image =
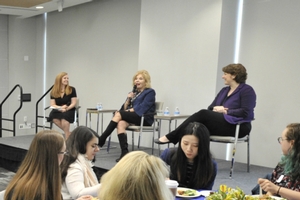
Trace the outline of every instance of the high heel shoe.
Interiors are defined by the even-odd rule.
[[[172,142],[169,141],[165,142],[161,142],[159,139],[158,137],[158,139],[154,139],[154,142],[157,144],[167,144]]]

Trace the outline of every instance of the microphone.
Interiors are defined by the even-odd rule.
[[[136,93],[137,86],[135,85],[134,84],[132,91],[134,93]],[[132,98],[129,98],[130,101]]]
[[[136,91],[137,87],[138,86],[134,85],[132,91],[134,94]]]

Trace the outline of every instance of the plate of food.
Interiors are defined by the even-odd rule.
[[[245,199],[246,200],[286,200],[283,198],[274,196],[264,195],[247,195]]]
[[[188,188],[179,187],[178,186],[176,195],[177,197],[190,198],[199,197],[201,195],[200,192],[199,192],[196,190]]]

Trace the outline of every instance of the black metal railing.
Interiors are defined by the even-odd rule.
[[[0,137],[2,137],[2,132],[3,130],[13,132],[13,136],[16,136],[16,115],[21,108],[22,108],[23,104],[23,91],[22,87],[18,84],[14,86],[14,87],[10,92],[4,99],[1,103],[0,106]],[[3,105],[10,96],[15,90],[18,86],[20,90],[20,104],[18,109],[14,112],[13,119],[5,118],[2,117],[2,107]],[[3,121],[6,121],[13,122],[13,129],[3,128]]]
[[[53,84],[47,91],[36,103],[36,121],[35,125],[36,123],[36,128],[35,132],[38,133],[38,129],[39,127],[42,128],[46,128],[51,129],[51,127],[50,126],[46,126],[43,124],[44,125],[39,125],[39,120],[37,119],[42,118],[43,118],[43,122],[44,124],[45,117],[44,115],[42,116],[38,114],[39,112],[38,106],[41,100],[43,100],[44,97],[52,90],[53,86]]]

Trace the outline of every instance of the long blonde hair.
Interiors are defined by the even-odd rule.
[[[61,180],[58,157],[58,153],[60,152],[63,147],[64,143],[64,138],[59,132],[51,130],[44,130],[36,134],[34,138],[26,155],[21,165],[16,174],[8,185],[5,193],[4,200],[20,200],[18,199],[26,200],[33,200],[37,199],[42,200],[49,200],[47,199],[60,200],[61,198]]]
[[[62,82],[62,78],[67,75],[69,75],[65,72],[62,72],[60,73],[56,76],[54,84],[50,94],[55,98],[59,98],[60,96]],[[69,86],[69,82],[68,84],[65,88],[65,92],[67,96],[68,95],[72,93],[72,88],[73,87]]]
[[[101,200],[160,200],[170,200],[174,199],[173,195],[168,188],[165,183],[165,179],[168,177],[169,173],[166,166],[163,161],[159,158],[141,151],[135,151],[131,152],[122,158],[112,169],[102,176],[101,181],[101,189],[98,196]]]

